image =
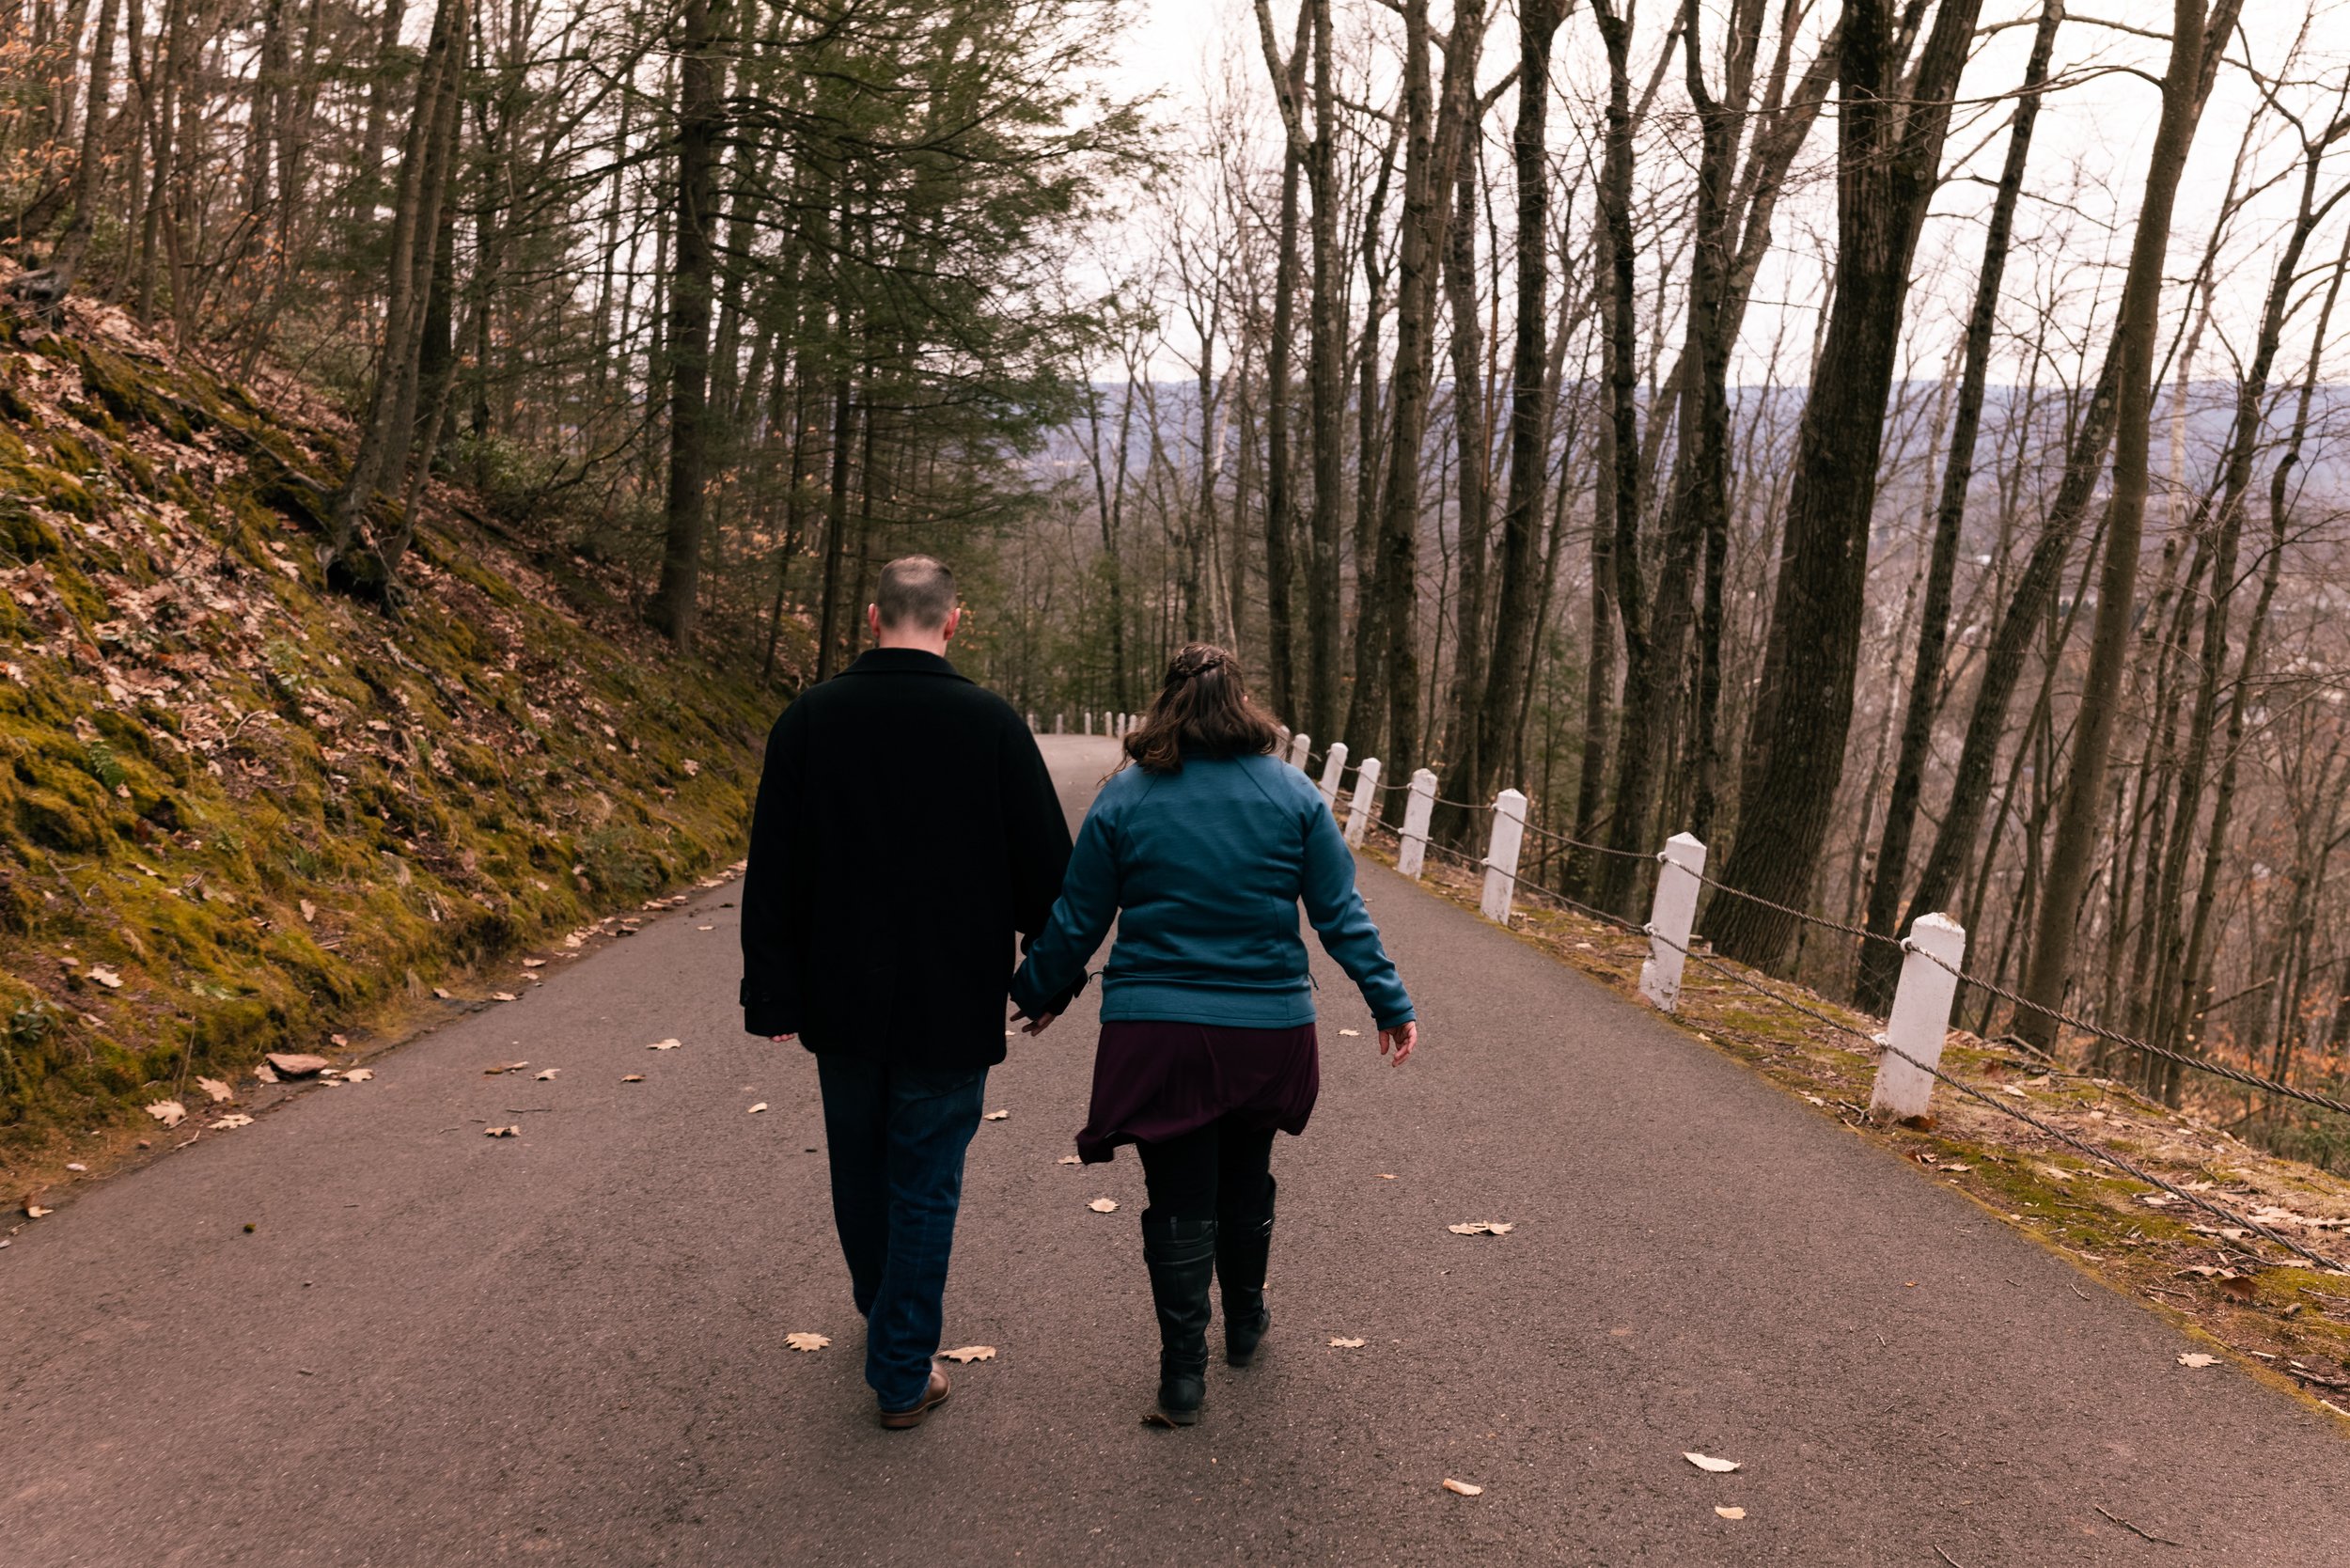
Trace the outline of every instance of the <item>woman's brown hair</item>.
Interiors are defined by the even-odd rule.
[[[1179,773],[1186,755],[1214,760],[1272,753],[1279,743],[1276,724],[1248,696],[1239,664],[1231,653],[1214,645],[1196,643],[1183,648],[1169,664],[1162,689],[1139,725],[1123,739],[1124,753],[1146,771],[1161,774]]]

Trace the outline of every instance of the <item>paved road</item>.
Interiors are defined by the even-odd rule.
[[[1324,965],[1324,1101],[1305,1138],[1281,1141],[1275,1333],[1253,1371],[1214,1370],[1203,1424],[1185,1434],[1142,1428],[1155,1362],[1138,1242],[1139,1168],[1058,1167],[1083,1114],[1092,1028],[1083,1009],[998,1070],[972,1158],[947,1332],[1001,1354],[958,1373],[956,1401],[916,1435],[873,1428],[856,1324],[831,1232],[811,1064],[739,1032],[732,887],[717,889],[508,1006],[458,1023],[381,1059],[375,1082],[318,1093],[87,1196],[0,1254],[0,1560],[12,1567],[157,1564],[1192,1564],[1214,1561],[1375,1564],[2327,1564],[2350,1561],[2342,1501],[2350,1443],[2229,1367],[2180,1369],[2176,1332],[1653,1016],[1377,868],[1365,887],[1421,1009],[1426,1044],[1402,1071],[1381,1065],[1360,1000]],[[1106,742],[1048,743],[1073,812],[1111,760]],[[513,1057],[562,1070],[553,1083],[481,1073]],[[1449,1235],[1466,1218],[1513,1222],[1499,1240]],[[1740,1460],[1735,1475],[1700,1474],[1684,1450]],[[793,1329],[832,1337],[816,1355],[783,1347]],[[520,1122],[520,1139],[486,1139],[484,1122]],[[2142,1541],[2099,1510],[2183,1545]]]

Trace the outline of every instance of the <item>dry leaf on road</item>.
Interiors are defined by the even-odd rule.
[[[1481,1485],[1465,1482],[1448,1477],[1443,1480],[1442,1484],[1443,1489],[1460,1496],[1472,1497],[1480,1496],[1484,1489]]]
[[[560,1070],[556,1068],[548,1068],[534,1074],[535,1081],[551,1081],[556,1078]]]
[[[626,1083],[644,1082],[644,1074],[624,1074],[620,1081]]]
[[[1098,1198],[1089,1201],[1088,1206],[1094,1213],[1106,1214],[1114,1212],[1119,1206],[1116,1201],[1107,1198]]]
[[[1742,1507],[1731,1506],[1716,1506],[1714,1511],[1719,1517],[1729,1520],[1740,1520],[1746,1516],[1746,1512]]]
[[[2176,1358],[2179,1365],[2190,1368],[2202,1368],[2216,1364],[2218,1358],[2213,1355],[2205,1353],[2191,1352],[2180,1354]]]
[[[540,958],[525,958],[521,962],[523,967],[526,969],[532,969],[542,967],[547,961]]]
[[[1452,1233],[1464,1235],[1506,1235],[1515,1227],[1512,1222],[1472,1221],[1449,1226],[1448,1230]]]
[[[507,1125],[505,1126],[493,1126],[485,1129],[485,1136],[492,1137],[517,1137],[520,1130],[518,1125]]]
[[[1694,1451],[1684,1451],[1683,1458],[1699,1468],[1713,1473],[1727,1473],[1740,1469],[1740,1462],[1719,1458]]]
[[[119,989],[122,984],[120,978],[114,970],[101,966],[93,966],[87,972],[87,977],[93,981],[109,989]]]
[[[1068,1154],[1058,1158],[1056,1165],[1064,1166],[1073,1166],[1082,1164],[1080,1156],[1073,1154]]]
[[[176,1100],[166,1100],[148,1105],[145,1108],[147,1113],[167,1128],[175,1128],[188,1114],[183,1105]]]
[[[345,1081],[353,1083],[370,1081],[375,1075],[371,1069],[362,1067],[351,1070],[343,1075]]]
[[[1367,1341],[1363,1338],[1331,1338],[1328,1342],[1332,1348],[1363,1348]]]
[[[1338,1031],[1341,1037],[1352,1038],[1359,1038],[1361,1031],[1350,1028],[1342,1028]]]
[[[55,1210],[28,1202],[24,1206],[24,1211],[30,1219],[38,1219],[53,1214]]]
[[[760,1114],[768,1110],[768,1104],[764,1102],[760,1102],[749,1105],[747,1114]]]
[[[793,1350],[803,1352],[814,1352],[828,1346],[831,1341],[827,1336],[810,1332],[790,1332],[785,1337],[787,1345]]]
[[[436,986],[432,988],[432,995],[437,998],[446,1000],[452,999],[451,995],[446,988]]]
[[[500,991],[492,994],[492,999],[500,1002],[510,1002],[518,999],[515,994]]]
[[[1392,1181],[1399,1179],[1394,1173],[1378,1173],[1378,1179]]]
[[[996,1355],[996,1347],[985,1345],[973,1345],[939,1352],[940,1356],[963,1364],[994,1359]]]
[[[208,1077],[198,1076],[196,1083],[214,1103],[223,1103],[234,1099],[234,1092],[228,1085],[219,1080]]]
[[[999,1109],[984,1113],[982,1121],[996,1121],[1007,1120],[1010,1114],[1009,1109]]]
[[[647,1047],[651,1050],[664,1051],[679,1048],[681,1042],[674,1037],[653,1043]]]
[[[213,1130],[232,1129],[252,1124],[254,1120],[251,1116],[240,1113],[232,1113],[219,1118],[211,1125]]]
[[[497,1075],[515,1072],[530,1065],[526,1060],[513,1060],[484,1069],[485,1075]]]

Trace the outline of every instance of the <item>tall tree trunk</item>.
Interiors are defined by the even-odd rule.
[[[662,572],[647,619],[681,651],[691,651],[696,628],[712,436],[707,414],[718,196],[716,180],[724,124],[720,63],[715,46],[724,24],[724,0],[684,0],[681,15],[677,174],[675,204],[676,264],[669,282],[669,460]]]
[[[1832,304],[1816,374],[1799,431],[1772,619],[1742,773],[1738,828],[1721,877],[1726,884],[1782,905],[1802,905],[1829,825],[1841,772],[1855,690],[1869,536],[1884,421],[1919,231],[1935,188],[1957,82],[1967,58],[1981,0],[1943,0],[1915,71],[1904,78],[1892,0],[1846,0],[1840,51],[1839,243]],[[1716,894],[1704,916],[1719,951],[1764,968],[1779,965],[1792,946],[1796,921],[1762,904]]]
[[[2155,346],[2163,275],[2176,196],[2201,112],[2242,0],[2217,0],[2207,14],[2204,0],[2175,0],[2171,55],[2162,82],[2162,106],[2115,327],[2114,352],[2119,357],[2114,458],[2107,511],[2106,551],[2071,769],[2067,775],[2023,991],[2039,1010],[2061,1007],[2070,979],[2077,919],[2098,840],[2097,827],[2134,609],[2146,499]],[[2019,1035],[2044,1051],[2055,1043],[2057,1021],[2044,1011],[2028,1010],[2015,1021]]]
[[[1962,378],[1935,515],[1918,641],[1890,793],[1867,911],[1867,929],[1888,937],[1894,936],[1942,680],[1956,561],[1966,510],[2002,282],[2031,140],[2063,8],[2061,0],[2044,0],[2017,101],[2006,154],[1985,236],[1984,252],[1965,339]],[[1899,965],[1899,949],[1884,943],[1863,943],[1856,999],[1864,1010],[1882,1013],[1888,1006]]]
[[[1458,479],[1456,509],[1459,582],[1455,604],[1456,646],[1446,710],[1444,750],[1448,775],[1458,771],[1466,759],[1471,776],[1481,743],[1478,729],[1487,674],[1484,664],[1491,510],[1490,439],[1487,420],[1484,342],[1478,293],[1475,213],[1477,163],[1473,156],[1464,156],[1455,183],[1455,211],[1443,271],[1451,322],[1452,402]]]
[[[1379,232],[1391,188],[1403,118],[1391,116],[1390,133],[1362,219],[1361,260],[1365,286],[1364,324],[1358,357],[1356,495],[1355,533],[1355,608],[1353,646],[1353,682],[1342,734],[1355,755],[1376,755],[1385,730],[1385,611],[1379,596],[1377,540],[1380,521],[1381,431],[1386,427],[1381,398],[1380,343],[1386,305],[1386,286],[1392,260],[1381,261]]]

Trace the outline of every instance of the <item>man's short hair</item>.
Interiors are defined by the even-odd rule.
[[[944,563],[932,557],[918,555],[902,557],[888,563],[881,573],[875,602],[883,625],[894,628],[911,626],[932,632],[943,628],[956,605],[957,590],[953,573]]]

